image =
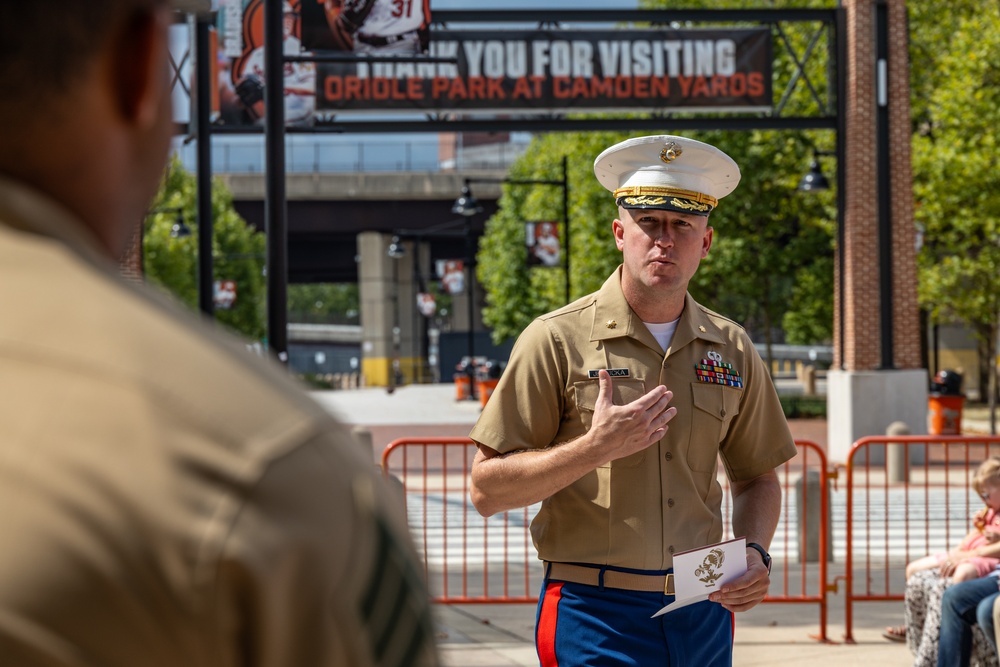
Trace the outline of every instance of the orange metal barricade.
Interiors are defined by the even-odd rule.
[[[507,512],[484,520],[468,501],[472,460],[477,450],[469,438],[399,438],[388,445],[381,456],[382,471],[401,480],[406,493],[408,518],[417,547],[423,559],[434,602],[443,603],[536,603],[543,573],[530,539],[529,525],[538,507]],[[796,441],[800,454],[777,470],[783,490],[782,520],[770,549],[774,559],[771,592],[764,602],[819,604],[820,632],[816,639],[826,641],[827,610],[828,522],[828,476],[824,452],[812,442]],[[731,495],[723,474],[720,479],[725,491],[723,513],[731,514]],[[803,538],[806,533],[819,537],[815,545]]]
[[[425,572],[433,601],[441,603],[536,603],[543,573],[529,535],[528,526],[536,508],[512,510],[484,520],[468,501],[471,465],[476,449],[472,439],[461,437],[434,438],[402,438],[391,442],[383,452],[381,462],[384,473],[399,478],[405,490],[408,519],[417,548],[424,561]]]
[[[988,456],[1000,454],[1000,437],[960,436],[876,436],[859,439],[851,448],[846,466],[845,586],[845,641],[853,642],[853,604],[865,601],[892,601],[905,599],[905,563],[932,553],[948,551],[956,546],[971,528],[971,517],[983,504],[971,487],[976,468]]]
[[[796,440],[799,454],[776,470],[782,490],[781,518],[770,547],[773,560],[769,592],[764,603],[818,604],[819,613],[819,633],[812,638],[829,643],[827,634],[828,612],[827,587],[830,546],[829,473],[825,454],[819,446],[810,441]],[[724,514],[731,517],[729,485],[724,482],[725,498]],[[731,520],[727,524],[727,538],[731,532]]]

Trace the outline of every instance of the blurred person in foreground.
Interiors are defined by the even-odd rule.
[[[472,466],[472,501],[484,516],[541,502],[530,529],[546,572],[537,612],[536,646],[542,667],[581,665],[715,667],[732,664],[733,613],[751,609],[763,600],[769,587],[770,559],[767,549],[779,518],[781,491],[774,469],[797,453],[768,371],[742,326],[695,303],[686,288],[713,243],[709,214],[741,179],[737,164],[718,148],[689,138],[663,135],[629,139],[605,150],[595,161],[595,176],[614,196],[619,212],[609,227],[623,262],[598,291],[533,321],[518,338],[503,376],[469,436],[480,446]],[[733,535],[746,538],[746,572],[711,594],[709,599],[651,619],[660,608],[675,601],[672,560],[676,553],[716,543],[723,537],[722,489],[717,479],[720,456],[733,489]]]
[[[252,358],[242,345],[142,288],[119,280],[116,262],[136,233],[163,173],[172,133],[168,29],[173,17],[168,0],[0,1],[0,304],[0,540],[0,664],[23,666],[149,667],[438,665],[428,602],[401,510],[375,472],[371,458],[276,365]]]

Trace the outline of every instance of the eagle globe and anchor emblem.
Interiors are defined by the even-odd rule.
[[[694,572],[699,581],[703,582],[707,589],[711,587],[725,574],[721,571],[721,567],[725,560],[725,552],[720,548],[716,548],[711,550],[705,557],[702,563]]]
[[[681,155],[683,152],[680,146],[674,142],[667,142],[664,146],[659,155],[661,161],[668,164]]]

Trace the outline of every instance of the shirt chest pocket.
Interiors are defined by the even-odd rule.
[[[598,379],[574,382],[576,404],[585,432],[591,428],[597,399],[599,392],[599,386]],[[614,378],[613,383],[613,391],[612,400],[614,404],[620,406],[635,401],[644,395],[646,391],[642,380],[634,379],[625,380]],[[623,458],[615,460],[601,466],[602,468],[615,467],[633,467],[642,463],[645,457],[645,450]]]
[[[716,468],[719,446],[726,436],[732,420],[739,412],[741,390],[731,387],[716,384],[697,382],[691,384],[693,407],[688,453],[688,461],[692,470],[702,472],[714,472]]]

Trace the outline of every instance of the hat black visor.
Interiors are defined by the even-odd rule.
[[[705,217],[709,216],[713,209],[711,205],[679,197],[650,197],[646,196],[638,197],[627,196],[618,198],[617,205],[626,209],[666,210]]]

